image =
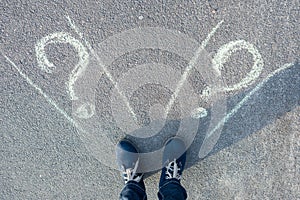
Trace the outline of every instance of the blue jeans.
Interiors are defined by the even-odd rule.
[[[182,187],[178,180],[174,179],[175,180],[171,179],[168,182],[161,186],[159,190],[158,195],[159,200],[184,200],[188,197],[187,196],[186,190]],[[122,191],[120,195],[120,200],[147,200],[147,196],[144,187],[140,185],[140,184],[133,181],[129,181],[125,186]]]

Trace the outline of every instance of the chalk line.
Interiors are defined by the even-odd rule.
[[[97,54],[93,49],[89,42],[84,38],[83,34],[71,19],[68,15],[64,16],[66,17],[68,21],[70,26],[79,36],[85,43],[86,45],[89,50],[97,60],[99,65],[100,65],[106,75],[113,84],[117,91],[120,95],[124,102],[126,106],[133,118],[134,118],[135,122],[137,122],[137,118],[136,115],[131,107],[129,102],[127,98],[120,89],[117,82],[115,81],[113,77],[110,73]]]
[[[55,109],[61,114],[74,126],[80,131],[84,133],[87,132],[79,126],[73,119],[73,118],[69,116],[66,112],[57,105],[54,100],[53,100],[37,85],[24,73],[21,70],[14,62],[1,51],[0,51],[4,57],[18,72],[27,82],[30,85],[35,89],[45,98],[47,102],[53,106],[54,106]]]
[[[208,113],[206,109],[202,107],[199,107],[195,109],[191,112],[191,117],[195,119],[199,119],[207,116]]]
[[[204,50],[212,36],[214,35],[217,30],[224,21],[225,20],[222,20],[216,25],[208,35],[205,40],[201,43],[200,47],[199,47],[190,61],[183,74],[177,85],[175,90],[170,99],[166,107],[165,113],[165,117],[166,119],[167,115],[172,107],[182,87],[189,75],[189,73],[193,68],[197,62],[199,58],[201,52]]]
[[[275,75],[281,71],[290,67],[294,65],[294,63],[288,63],[284,65],[271,73],[266,77],[265,77],[263,81],[261,82],[244,97],[229,113],[220,121],[219,122],[213,130],[206,135],[205,139],[206,139],[212,136],[216,130],[217,130],[233,116],[245,103],[249,100],[251,96],[257,92],[270,78]]]

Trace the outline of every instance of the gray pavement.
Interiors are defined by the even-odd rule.
[[[127,137],[133,140],[143,152],[153,152],[161,148],[165,140],[178,132],[185,122],[195,132],[182,135],[189,144],[187,166],[182,182],[186,188],[190,199],[300,199],[300,113],[299,106],[300,100],[299,33],[300,3],[296,1],[154,1],[12,1],[0,0],[0,110],[0,199],[117,199],[123,185],[118,171],[114,165],[113,148],[120,138]],[[166,122],[163,116],[177,84],[190,64],[194,54],[205,43],[194,67],[189,71],[186,81],[170,109]],[[145,182],[149,199],[156,199],[159,176],[157,171],[147,174]],[[94,103],[76,115],[79,100],[89,101],[89,91],[94,92]],[[188,116],[196,104],[208,112],[197,120]],[[155,154],[146,162],[146,168],[160,162]],[[70,82],[75,79],[74,90],[80,99],[72,98]],[[212,85],[218,86],[211,91],[209,98],[205,97],[205,88]],[[132,125],[130,108],[137,117],[138,127]],[[144,129],[157,133],[145,138]],[[85,72],[80,74],[87,60],[90,61]],[[163,80],[159,83],[153,83],[147,79]],[[45,38],[44,49],[39,48]],[[219,87],[220,93],[213,94]],[[215,76],[219,69],[221,76]],[[199,158],[199,151],[205,156]],[[94,90],[90,89],[91,84],[95,86]],[[127,99],[122,98],[122,91]],[[127,52],[121,53],[123,47]]]

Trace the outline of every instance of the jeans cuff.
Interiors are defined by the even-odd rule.
[[[185,199],[187,198],[187,194],[185,189],[177,179],[175,180],[176,179],[172,180],[172,179],[168,181],[161,186],[160,185],[158,195],[159,199],[164,199],[168,197],[169,196],[175,196],[179,198],[177,199]]]
[[[121,192],[120,195],[120,199],[138,199],[147,200],[147,196],[146,193],[145,188],[144,188],[138,183],[134,181],[129,181],[124,187]]]
[[[180,182],[178,182],[180,181],[174,178],[173,178],[171,179],[170,179],[163,184],[161,184],[163,185],[158,188],[161,189],[165,187],[169,184],[177,184],[181,186]]]

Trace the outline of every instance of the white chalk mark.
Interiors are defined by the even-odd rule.
[[[271,73],[266,77],[265,77],[263,81],[261,82],[244,97],[229,113],[220,121],[219,122],[213,130],[207,134],[205,139],[206,139],[212,136],[216,131],[217,130],[233,116],[250,98],[254,94],[268,81],[271,77],[275,75],[281,71],[290,67],[294,65],[294,63],[288,63],[284,65]]]
[[[221,76],[221,70],[223,67],[223,65],[234,52],[244,49],[248,50],[248,52],[252,54],[254,62],[254,63],[251,70],[245,78],[244,78],[238,83],[234,85],[218,89],[222,92],[223,91],[232,91],[247,87],[253,83],[259,76],[261,73],[263,69],[264,63],[262,57],[254,45],[250,43],[243,40],[235,40],[237,41],[232,41],[222,46],[218,51],[212,61],[212,66],[218,76]]]
[[[203,98],[207,98],[212,94],[212,90],[211,87],[207,86],[203,89],[201,96]]]
[[[18,72],[27,82],[30,85],[42,95],[50,105],[54,106],[55,109],[61,114],[74,126],[80,131],[84,133],[87,132],[79,126],[65,111],[59,107],[55,101],[54,101],[37,85],[24,73],[21,70],[12,60],[5,55],[4,54],[4,53],[0,51],[3,55],[6,60],[15,68]]]
[[[195,119],[199,119],[207,116],[207,114],[208,114],[206,109],[202,107],[201,107],[194,109],[191,113],[191,117]]]
[[[176,99],[183,85],[188,77],[191,70],[192,69],[193,69],[195,65],[198,61],[200,55],[203,50],[204,50],[212,36],[214,35],[217,30],[223,22],[223,20],[217,24],[208,35],[205,40],[201,43],[200,47],[199,47],[190,61],[177,85],[175,90],[171,97],[165,110],[165,118],[166,118]]]
[[[137,122],[137,118],[136,115],[131,107],[129,102],[127,98],[120,89],[120,88],[117,82],[116,82],[111,74],[107,68],[102,62],[98,55],[97,54],[93,49],[89,42],[85,39],[82,33],[69,16],[66,16],[71,28],[74,29],[74,30],[85,43],[86,46],[93,55],[97,60],[102,69],[109,79],[113,84],[116,89],[116,90],[120,95],[122,98],[127,108],[135,121],[136,122]]]
[[[77,116],[77,117],[85,119],[91,118],[95,113],[95,106],[89,103],[84,103],[79,107],[78,107],[75,113]]]
[[[45,47],[50,44],[61,43],[69,44],[73,46],[76,50],[78,52],[79,60],[75,67],[72,71],[69,78],[69,82],[67,82],[68,90],[71,100],[77,100],[78,98],[75,94],[73,87],[78,77],[80,77],[85,70],[88,65],[89,61],[89,55],[86,49],[82,43],[78,40],[73,37],[68,33],[62,32],[58,32],[51,34],[44,37],[39,41],[38,42],[35,47],[38,65],[42,70],[48,73],[52,73],[56,68],[56,66],[48,60],[47,55],[46,57]]]

